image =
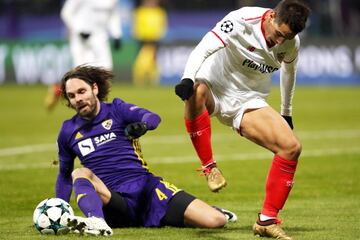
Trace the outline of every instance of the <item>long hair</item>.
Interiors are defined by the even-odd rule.
[[[61,80],[61,93],[63,98],[67,100],[67,106],[70,106],[70,102],[66,93],[66,84],[67,80],[74,78],[80,79],[84,81],[92,87],[96,83],[99,89],[97,97],[102,102],[107,100],[107,97],[110,91],[111,84],[111,80],[114,78],[114,74],[110,71],[100,67],[91,66],[87,65],[80,65],[64,74]]]
[[[279,24],[285,23],[285,24],[289,25],[291,31],[297,34],[298,33],[300,32],[305,28],[307,19],[309,15],[311,10],[310,9],[304,2],[297,0],[282,0],[282,1],[278,3],[274,10],[275,10],[276,14],[275,21]]]

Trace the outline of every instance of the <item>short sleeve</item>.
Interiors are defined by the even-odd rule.
[[[219,39],[224,45],[225,46],[229,44],[232,40],[232,38],[235,42],[238,37],[238,35],[244,34],[246,30],[247,31],[250,26],[241,18],[241,12],[240,10],[236,10],[231,12],[215,25],[211,32],[216,35]]]

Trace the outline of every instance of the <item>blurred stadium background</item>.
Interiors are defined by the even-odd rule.
[[[46,84],[54,83],[72,65],[68,47],[66,30],[59,16],[63,0],[0,0],[0,84],[12,83],[25,84],[41,83]],[[360,1],[346,0],[314,0],[308,2],[312,9],[312,13],[308,28],[301,35],[302,47],[298,73],[298,84],[310,84],[314,85],[329,84],[343,85],[352,84],[360,84]],[[168,31],[158,51],[158,63],[161,73],[161,84],[173,84],[179,80],[189,53],[203,35],[213,27],[215,23],[231,10],[247,5],[254,5],[266,7],[274,7],[278,1],[270,0],[266,1],[256,0],[164,0],[163,4],[168,14]],[[137,52],[136,43],[132,36],[132,15],[134,7],[139,3],[135,0],[119,0],[122,16],[122,26],[124,34],[124,46],[120,52],[114,52],[114,68],[119,82],[131,82],[131,67]],[[274,81],[278,80],[278,75],[274,75]]]

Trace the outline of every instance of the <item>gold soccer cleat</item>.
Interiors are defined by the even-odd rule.
[[[227,185],[226,181],[221,172],[216,166],[217,165],[213,164],[211,165],[206,167],[201,170],[203,172],[199,175],[203,175],[206,177],[208,184],[209,189],[213,192],[217,192],[221,189]]]
[[[254,235],[262,237],[266,237],[278,239],[283,240],[292,240],[292,238],[286,234],[284,230],[280,227],[281,221],[277,219],[272,219],[265,221],[261,221],[258,219],[256,223],[253,225],[253,229]]]

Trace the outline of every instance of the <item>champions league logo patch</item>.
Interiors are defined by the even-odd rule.
[[[107,119],[109,120],[106,120],[102,122],[102,126],[107,130],[109,130],[111,127],[113,122],[112,119]]]
[[[226,33],[230,33],[233,29],[234,25],[233,24],[230,20],[227,20],[222,23],[220,28],[221,30],[222,31]]]

